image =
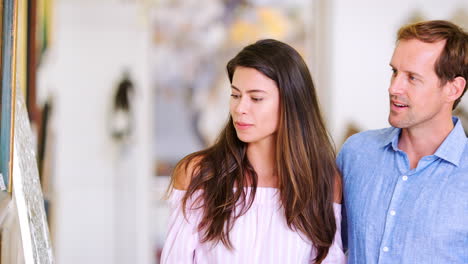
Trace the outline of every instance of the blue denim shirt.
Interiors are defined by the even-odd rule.
[[[337,163],[343,176],[344,194],[343,221],[343,239],[348,251],[348,263],[413,264],[440,264],[451,263],[468,264],[468,141],[458,118],[453,118],[455,127],[433,155],[423,157],[415,169],[410,169],[408,155],[397,147],[401,129],[391,127],[379,130],[368,131],[354,135],[347,140],[337,158]]]

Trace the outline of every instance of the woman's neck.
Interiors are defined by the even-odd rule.
[[[255,170],[257,174],[258,178],[258,187],[278,187],[278,180],[276,164],[276,148],[275,143],[272,139],[268,142],[264,141],[255,143],[250,143],[247,147],[247,157],[249,161]]]

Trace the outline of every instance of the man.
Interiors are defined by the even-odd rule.
[[[406,26],[399,30],[395,49],[390,64],[392,75],[389,90],[390,111],[388,120],[392,127],[360,133],[349,138],[338,155],[337,162],[343,176],[344,192],[344,239],[347,243],[349,263],[396,263],[423,264],[468,263],[468,141],[458,118],[452,116],[452,110],[456,107],[467,88],[468,72],[468,34],[457,26],[447,21],[427,21]]]

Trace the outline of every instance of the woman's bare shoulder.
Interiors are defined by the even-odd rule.
[[[334,177],[335,177],[334,180],[334,202],[340,204],[342,203],[342,181],[341,174],[337,172]]]
[[[172,176],[173,188],[181,190],[186,190],[190,184],[193,176],[198,172],[199,168],[199,164],[203,157],[204,156],[198,155],[199,156],[187,157],[180,161],[175,168]]]

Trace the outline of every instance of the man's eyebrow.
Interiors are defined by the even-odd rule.
[[[418,77],[423,78],[423,77],[422,75],[412,71],[402,71]],[[395,65],[394,67],[391,63],[389,64],[392,69],[396,69]]]

